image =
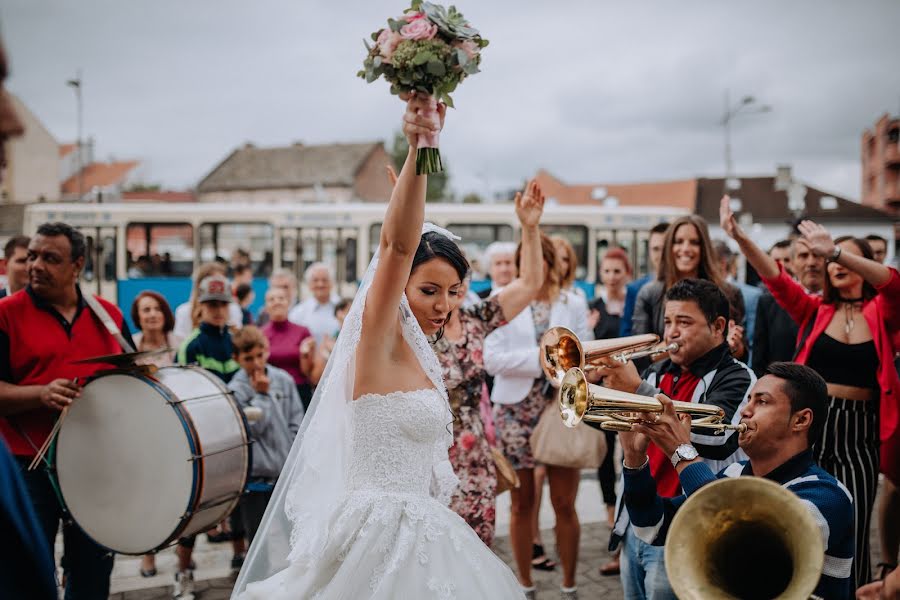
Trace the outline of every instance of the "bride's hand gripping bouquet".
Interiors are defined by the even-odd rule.
[[[397,95],[420,92],[429,96],[429,106],[420,113],[435,122],[436,130],[439,122],[437,103],[441,102],[453,108],[451,94],[466,76],[480,72],[481,50],[489,44],[465,19],[453,5],[448,8],[420,0],[413,0],[410,8],[398,19],[388,19],[388,26],[371,34],[374,45],[365,41],[368,52],[358,75],[370,83],[382,76],[391,84],[391,93]],[[440,172],[442,167],[438,145],[438,133],[418,136],[416,170],[418,175]]]

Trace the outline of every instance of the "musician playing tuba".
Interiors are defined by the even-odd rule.
[[[624,501],[635,531],[643,543],[674,546],[666,551],[668,574],[677,595],[684,600],[702,597],[808,597],[811,592],[822,598],[850,598],[852,588],[851,569],[854,547],[852,502],[849,491],[831,475],[814,464],[810,447],[821,435],[825,420],[826,384],[813,369],[794,363],[772,363],[765,374],[753,387],[748,402],[741,407],[740,420],[749,428],[739,435],[739,444],[750,460],[732,464],[716,473],[692,450],[689,417],[679,416],[666,396],[659,396],[665,411],[636,425],[632,432],[619,434],[624,453]],[[757,476],[782,486],[802,501],[798,504],[788,498],[767,503],[761,495],[746,493],[723,507],[724,486],[707,494],[702,505],[689,505],[705,492],[697,490],[716,479],[739,478]],[[649,467],[648,447],[652,444],[671,457],[684,494],[674,497],[662,497]],[[687,522],[671,523],[683,504]],[[799,594],[797,579],[804,579],[812,584]],[[782,519],[780,513],[800,511],[790,518]],[[691,546],[697,553],[673,551]],[[794,527],[799,521],[808,521],[808,528]],[[812,556],[809,549],[816,548],[825,555]],[[818,546],[817,532],[821,534],[822,546]],[[714,589],[723,592],[722,596],[710,593]],[[765,488],[738,484],[742,488]]]
[[[731,356],[727,342],[729,313],[729,301],[716,285],[706,280],[686,279],[677,283],[666,293],[664,312],[665,323],[664,344],[678,344],[678,349],[669,353],[668,358],[653,364],[640,376],[633,363],[602,359],[607,368],[589,372],[590,377],[604,377],[601,385],[621,391],[653,397],[661,393],[676,400],[714,405],[724,410],[724,423],[736,424],[756,377],[748,367]],[[623,542],[622,562],[623,586],[627,598],[673,598],[663,563],[663,550],[643,541],[629,525],[629,514],[620,505],[610,544],[611,551]],[[713,472],[746,457],[739,449],[736,431],[727,431],[719,435],[698,430],[690,435],[689,444],[679,450],[685,459],[698,456],[708,463]],[[667,452],[651,444],[648,450],[650,475],[655,479],[660,497],[670,498],[681,494],[681,486],[671,460],[674,449]]]

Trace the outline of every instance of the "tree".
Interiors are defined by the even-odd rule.
[[[462,203],[467,204],[481,204],[485,202],[479,194],[474,192],[467,193],[462,199]]]
[[[448,187],[449,177],[447,167],[447,161],[442,156],[442,161],[444,168],[443,172],[429,175],[428,178],[426,196],[426,202],[431,202],[450,201],[452,198]],[[395,133],[391,153],[395,168],[399,173],[405,161],[409,146],[407,140],[400,130]]]

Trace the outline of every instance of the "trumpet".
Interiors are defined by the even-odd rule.
[[[599,424],[600,428],[611,431],[631,431],[633,425],[642,421],[644,416],[649,413],[662,414],[663,406],[657,399],[624,392],[588,383],[582,370],[577,368],[568,369],[561,382],[558,395],[558,405],[561,417],[567,427],[573,428],[583,421]],[[747,430],[747,426],[742,423],[736,425],[722,422],[725,416],[724,410],[717,406],[687,402],[673,401],[676,412],[691,415],[691,428],[698,428],[715,433],[722,433],[727,430],[743,432]]]
[[[542,337],[540,345],[541,351],[540,355],[542,368],[547,378],[555,387],[559,387],[560,383],[568,370],[575,367],[588,371],[606,368],[598,360],[608,358],[624,364],[633,359],[672,352],[678,349],[678,344],[674,343],[661,347],[657,346],[660,338],[654,334],[638,335],[599,341],[581,342],[575,333],[564,327],[555,327],[546,331]]]

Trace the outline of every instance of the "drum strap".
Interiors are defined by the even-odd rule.
[[[136,350],[123,335],[113,319],[99,301],[91,293],[82,295],[85,301],[107,330],[117,341],[123,350],[128,353],[132,353]]]

